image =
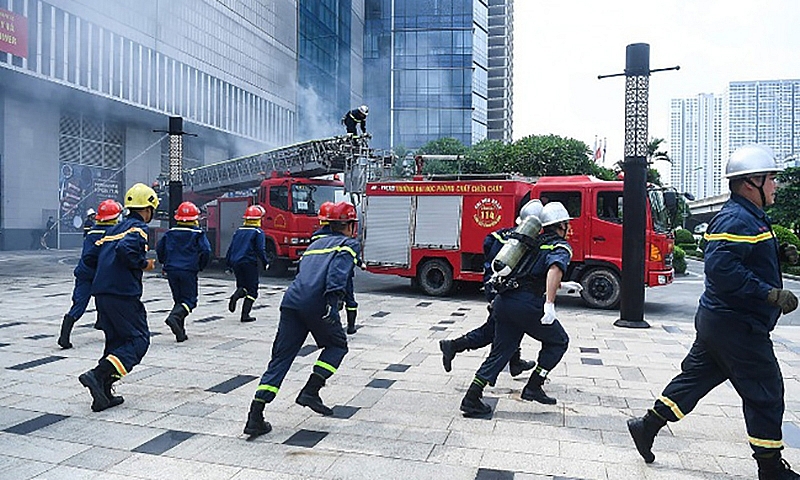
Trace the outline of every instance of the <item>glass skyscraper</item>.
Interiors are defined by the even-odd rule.
[[[513,70],[513,0],[489,0],[488,73],[488,125],[487,138],[507,142],[512,141],[513,126],[512,122],[513,106],[512,90],[513,86],[512,76]]]
[[[456,138],[468,146],[487,137],[488,63],[488,0],[365,0],[365,99],[371,107],[369,123],[373,136],[373,146],[416,149],[429,141],[445,137]],[[388,107],[387,113],[379,111]]]
[[[693,98],[671,100],[671,135],[670,139],[671,185],[683,192],[691,193],[697,199],[722,194],[722,171],[723,167],[722,140],[723,98],[711,94],[700,94]]]

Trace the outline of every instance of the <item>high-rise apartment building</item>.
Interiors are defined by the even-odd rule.
[[[513,126],[512,122],[513,106],[513,98],[512,94],[513,84],[513,0],[489,0],[488,65],[487,138],[507,142],[512,141]]]
[[[795,155],[800,154],[800,80],[758,80],[730,82],[726,92],[725,127],[723,142],[725,159],[738,147],[748,143],[758,143],[766,145],[774,149],[779,160],[796,160]]]
[[[365,81],[364,88],[366,101],[370,106],[369,126],[373,134],[373,145],[379,147],[402,147],[414,149],[430,141],[445,137],[456,138],[468,146],[487,137],[488,63],[488,22],[489,8],[487,0],[452,1],[406,0],[365,0],[365,42],[364,49]]]
[[[670,183],[680,191],[691,193],[697,199],[722,194],[722,170],[723,166],[722,139],[723,101],[721,97],[710,94],[701,94],[693,98],[672,100],[670,118],[671,127],[670,148],[671,168]]]

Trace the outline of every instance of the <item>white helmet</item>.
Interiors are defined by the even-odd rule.
[[[368,106],[366,105],[362,105],[358,107],[358,109],[362,114],[367,115],[369,111]]]
[[[517,225],[521,224],[524,220],[530,216],[535,216],[540,219],[543,206],[542,202],[538,199],[534,199],[527,202],[520,210],[519,215],[516,219],[516,223]]]
[[[742,178],[762,174],[781,172],[783,168],[779,167],[776,162],[774,153],[772,149],[766,146],[757,144],[747,144],[737,149],[731,156],[726,166],[725,177],[729,179]]]
[[[569,221],[571,218],[567,210],[562,203],[553,201],[546,204],[542,209],[540,217],[542,223],[542,227],[546,227],[552,225],[562,222]]]
[[[95,215],[96,213],[96,212],[93,208],[89,208],[86,212],[86,216]]]

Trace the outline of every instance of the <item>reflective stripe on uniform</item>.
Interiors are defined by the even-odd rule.
[[[182,231],[197,232],[199,233],[203,231],[197,228],[181,227],[173,227],[169,230],[172,231]]]
[[[357,255],[355,251],[351,248],[347,246],[335,246],[337,247],[325,248],[324,249],[306,250],[303,254],[303,256],[307,255],[326,254],[328,253],[344,251],[351,254],[354,258],[354,263],[358,263]]]
[[[772,232],[766,232],[756,235],[741,235],[723,232],[724,233],[714,233],[710,234],[708,233],[704,234],[704,239],[707,241],[728,241],[738,243],[748,243],[753,244],[772,239],[774,236]]]
[[[568,251],[571,258],[572,256],[572,250],[570,246],[566,244],[555,244],[553,245],[544,245],[540,246],[541,251],[542,250],[554,250],[558,248],[562,248]]]
[[[350,311],[357,311],[357,308],[359,307],[345,307],[345,310]]]
[[[121,377],[127,375],[127,371],[122,363],[116,356],[109,354],[106,358],[114,367],[118,373]]]
[[[508,243],[508,239],[503,238],[503,237],[496,232],[492,232],[491,235],[498,241],[503,244],[504,244]]]
[[[145,241],[149,240],[147,234],[141,229],[137,227],[133,227],[128,230],[115,235],[105,236],[95,242],[95,245],[100,246],[106,242],[112,241],[116,241],[121,239],[130,233],[138,233]]]
[[[256,390],[257,391],[268,391],[277,394],[279,390],[279,388],[271,385],[263,384],[265,385],[259,385]]]
[[[348,114],[352,120],[353,119],[356,123],[360,123],[364,120],[360,120],[354,117],[352,113],[348,112]]]
[[[760,447],[764,448],[775,449],[782,449],[784,445],[783,440],[772,440],[760,439],[749,436],[748,439],[751,445]]]
[[[336,368],[329,364],[325,362],[318,360],[315,362],[315,366],[318,366],[333,373],[336,373]]]
[[[657,401],[659,401],[665,405],[671,410],[678,420],[682,419],[685,415],[684,414],[675,402],[668,398],[662,395],[658,397]]]
[[[96,234],[104,234],[105,232],[105,230],[91,230],[87,232],[87,235]]]

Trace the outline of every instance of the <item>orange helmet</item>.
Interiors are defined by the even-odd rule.
[[[243,218],[247,220],[256,220],[260,219],[264,216],[266,212],[265,212],[264,208],[259,205],[250,205],[245,211]]]
[[[327,221],[331,211],[335,204],[329,201],[326,201],[321,205],[319,210],[318,217],[320,221]]]
[[[100,222],[113,220],[119,217],[123,209],[122,205],[118,202],[112,199],[107,199],[100,203],[95,218],[96,221]]]
[[[354,222],[358,220],[356,211],[354,206],[347,202],[342,201],[333,205],[330,209],[327,219],[328,221],[341,222]]]
[[[200,212],[199,208],[195,204],[187,201],[180,204],[174,216],[175,220],[183,222],[191,222],[195,221],[199,218]]]

